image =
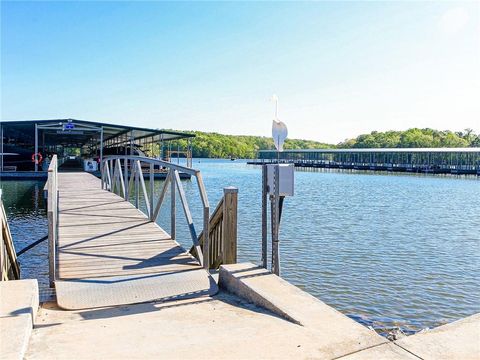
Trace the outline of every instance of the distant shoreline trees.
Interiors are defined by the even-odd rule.
[[[412,128],[404,131],[392,131],[380,132],[374,131],[369,134],[363,134],[358,136],[354,139],[349,139],[337,145],[338,148],[436,148],[449,147],[453,148],[458,147],[476,147],[480,146],[480,134],[475,134],[472,129],[466,129],[461,132],[454,132],[447,130],[441,131],[428,128],[422,129],[416,128]]]
[[[380,132],[374,131],[369,134],[362,134],[353,139],[348,139],[336,145],[307,140],[295,139],[287,139],[284,146],[284,150],[293,149],[351,148],[384,148],[441,147],[480,147],[480,134],[476,134],[472,129],[466,129],[462,132],[442,131],[427,128],[425,129],[413,128],[403,131],[392,131]],[[273,141],[270,137],[233,135],[227,135],[216,133],[209,133],[197,131],[187,131],[196,135],[192,142],[193,157],[212,158],[255,158],[257,150],[267,150],[274,149]],[[179,145],[181,149],[187,147],[187,140],[184,139],[172,142],[173,150]]]

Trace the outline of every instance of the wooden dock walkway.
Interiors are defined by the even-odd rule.
[[[56,274],[55,284],[58,306],[67,309],[81,309],[151,301],[156,300],[177,299],[215,294],[218,290],[216,284],[205,269],[162,229],[128,201],[113,193],[102,189],[101,180],[88,173],[82,172],[58,173],[58,224]]]

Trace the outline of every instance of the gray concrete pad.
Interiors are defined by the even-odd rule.
[[[351,352],[351,347],[346,343],[338,342],[327,333],[320,333],[312,329],[294,324],[265,309],[254,305],[232,294],[223,291],[211,298],[201,298],[159,303],[150,303],[89,310],[63,311],[53,303],[43,304],[37,319],[37,325],[31,337],[26,359],[240,359],[331,359]]]
[[[0,359],[22,359],[26,351],[34,322],[39,306],[39,301],[38,284],[36,280],[16,280],[0,282]]]
[[[259,306],[266,308],[282,317],[307,328],[318,335],[317,345],[327,352],[332,358],[351,353],[370,347],[389,342],[384,338],[370,330],[300,289],[266,270],[251,263],[243,263],[239,264],[225,265],[220,268],[219,286]]]
[[[441,326],[431,330],[406,337],[394,342],[399,346],[417,355],[423,359],[460,359],[464,360],[473,359],[477,360],[480,359],[480,313],[454,322]]]

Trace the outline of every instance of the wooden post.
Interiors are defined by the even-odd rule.
[[[267,195],[267,165],[263,163],[262,168],[262,266],[267,270],[267,263],[268,259],[267,252]]]
[[[223,226],[222,228],[223,232],[222,236],[223,240],[222,245],[223,260],[222,261],[223,264],[233,264],[237,262],[237,215],[238,193],[238,188],[232,187],[226,187],[224,190],[223,213]]]

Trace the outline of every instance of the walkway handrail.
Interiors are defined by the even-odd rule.
[[[0,281],[15,280],[20,278],[20,269],[11,235],[5,210],[3,204],[1,196],[2,194],[0,189],[0,270],[1,274]]]
[[[209,223],[210,215],[208,198],[200,171],[161,160],[145,157],[129,155],[120,155],[116,156],[107,156],[103,158],[100,168],[101,172],[101,188],[122,195],[127,202],[133,195],[135,207],[140,208],[139,199],[140,191],[142,191],[145,200],[146,214],[151,222],[156,222],[169,185],[170,186],[171,206],[170,214],[171,220],[171,238],[176,239],[176,189],[178,191],[191,236],[193,245],[198,255],[197,259],[204,268],[208,269],[209,259],[209,247],[208,234],[206,238],[205,245],[202,250],[184,190],[180,180],[179,171],[195,177],[199,191],[203,209],[203,232],[209,234]],[[154,177],[155,167],[168,170],[166,179],[155,204],[154,200]],[[149,164],[148,175],[149,183],[148,192],[145,184],[144,175],[142,164]]]
[[[57,155],[54,155],[51,161],[48,169],[47,192],[47,207],[48,229],[49,255],[49,279],[50,287],[54,287],[54,282],[56,278],[56,246],[58,238],[58,162]]]
[[[223,264],[233,264],[237,262],[237,225],[238,189],[234,187],[225,187],[224,194],[210,218],[209,229],[209,240],[210,244],[209,249],[210,252],[209,257],[210,261],[209,266],[210,269],[218,269]],[[199,243],[203,249],[204,243],[203,231],[199,236]],[[195,254],[195,248],[190,249],[191,254]]]

